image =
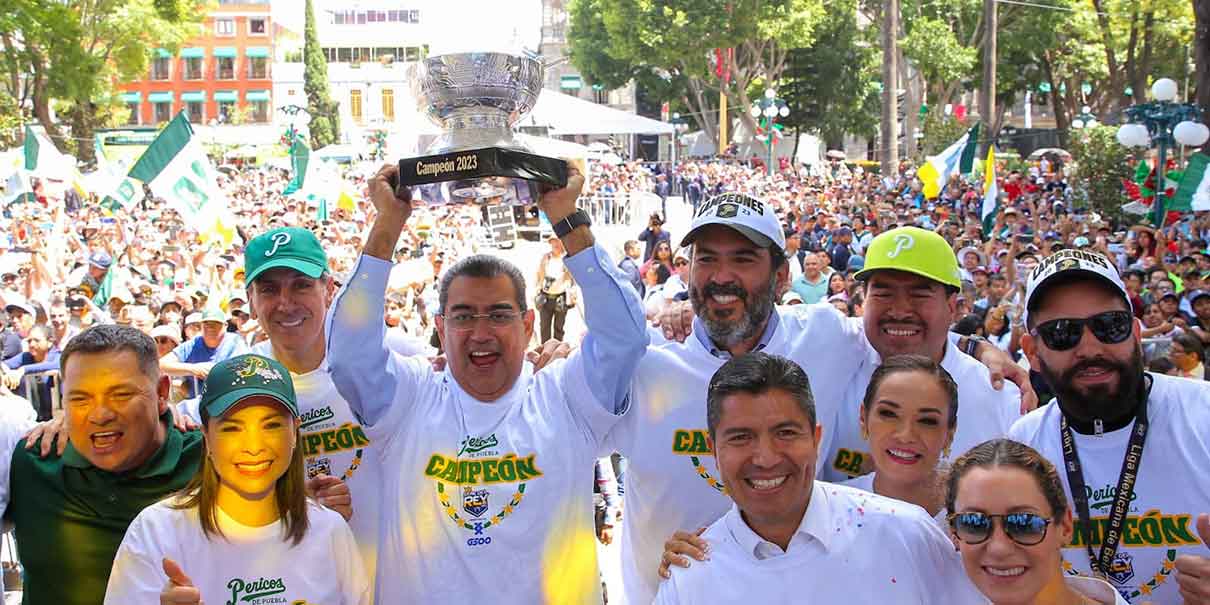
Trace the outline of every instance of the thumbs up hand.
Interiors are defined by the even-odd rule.
[[[164,558],[162,562],[163,569],[169,580],[169,584],[160,594],[160,605],[201,605],[201,599],[200,590],[194,586],[192,581],[184,572],[176,562],[168,558]]]
[[[1210,554],[1206,555],[1179,555],[1175,562],[1177,573],[1176,577],[1185,605],[1210,605]],[[1210,514],[1203,513],[1198,516],[1196,526],[1197,532],[1204,545],[1210,547]]]

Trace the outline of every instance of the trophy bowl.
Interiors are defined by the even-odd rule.
[[[521,117],[532,109],[542,88],[544,66],[536,58],[493,52],[448,54],[426,58],[413,67],[411,80],[414,96],[428,117],[443,130],[422,157],[399,160],[401,184],[414,187],[419,193],[419,198],[430,204],[477,202],[527,205],[536,201],[540,184],[561,187],[567,183],[567,166],[563,161],[534,154],[513,136],[512,128]]]

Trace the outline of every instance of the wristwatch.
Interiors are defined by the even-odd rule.
[[[556,237],[563,238],[578,226],[591,226],[591,221],[589,216],[583,209],[580,208],[557,223],[552,224],[552,228]]]
[[[962,351],[969,356],[976,357],[976,352],[980,344],[986,344],[990,345],[990,342],[985,338],[973,335],[971,336],[966,336],[962,347]]]

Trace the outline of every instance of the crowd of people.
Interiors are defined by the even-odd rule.
[[[551,230],[534,276],[495,254],[480,207],[428,205],[397,185],[396,167],[348,175],[364,198],[328,214],[317,203],[282,194],[289,175],[255,167],[219,177],[239,225],[234,237],[200,240],[161,199],[126,210],[46,196],[5,209],[0,294],[6,316],[0,414],[0,502],[20,549],[25,603],[459,603],[486,597],[506,603],[600,603],[604,597],[594,541],[611,542],[619,519],[625,603],[733,603],[748,599],[867,603],[1210,603],[1210,393],[1204,380],[1204,345],[1210,341],[1209,217],[1196,215],[1159,229],[1115,222],[1074,206],[1061,162],[1048,160],[1005,176],[1000,210],[985,230],[979,187],[956,177],[931,201],[910,167],[883,177],[839,162],[773,171],[732,162],[597,165],[537,202]],[[587,198],[621,203],[635,191],[661,197],[659,211],[608,208],[605,223],[642,215],[646,225],[625,242],[604,242],[583,208]],[[680,196],[693,218],[673,234],[668,208]],[[583,335],[564,329],[571,308],[583,315]]]

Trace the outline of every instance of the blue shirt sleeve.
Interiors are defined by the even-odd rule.
[[[173,352],[181,362],[187,362],[187,361],[193,350],[197,337],[193,338],[187,339],[176,347]]]
[[[46,360],[40,363],[32,363],[18,364],[14,369],[19,369],[26,374],[58,369],[60,353],[57,349],[47,352]],[[32,362],[33,356],[26,353],[14,359],[30,362]]]
[[[637,294],[624,275],[615,266],[605,250],[597,245],[566,258],[565,262],[582,291],[585,308],[585,322],[588,329],[582,346],[586,379],[593,392],[602,395],[597,398],[610,413],[620,413],[626,409],[632,377],[649,342],[643,310]]]
[[[374,426],[385,417],[393,401],[399,397],[399,390],[410,378],[390,352],[385,341],[384,300],[392,263],[363,254],[359,259],[352,275],[336,296],[326,322],[327,361],[336,390],[349,404],[352,411],[365,425]]]

